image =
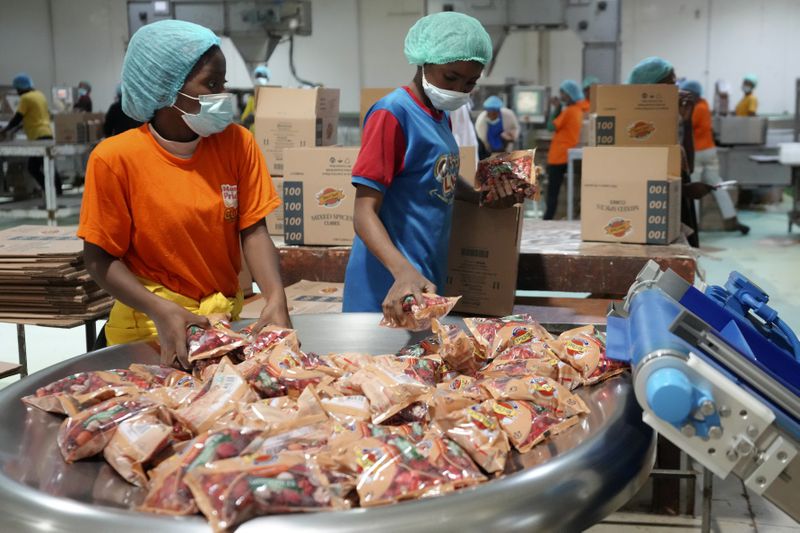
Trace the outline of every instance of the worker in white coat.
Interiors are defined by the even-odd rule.
[[[513,111],[503,106],[503,102],[499,97],[492,95],[486,99],[483,105],[484,109],[476,120],[476,131],[478,139],[490,153],[511,151],[518,138],[520,130],[518,121]]]

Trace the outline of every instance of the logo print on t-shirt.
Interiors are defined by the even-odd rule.
[[[224,213],[224,220],[228,222],[235,221],[238,217],[238,185],[222,184],[221,187],[223,200],[225,208]]]
[[[452,204],[459,170],[460,159],[458,154],[441,154],[434,165],[434,176],[441,188],[431,190],[430,195],[438,198],[448,204]]]

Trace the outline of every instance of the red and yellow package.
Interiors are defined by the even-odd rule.
[[[120,423],[115,433],[103,451],[104,458],[120,475],[125,480],[140,487],[145,487],[147,483],[147,477],[145,473],[145,466],[162,450],[168,446],[173,430],[173,426],[165,422],[153,413],[146,413],[128,419]]]
[[[439,338],[435,335],[426,338],[414,344],[406,346],[396,353],[397,356],[409,356],[422,357],[428,355],[438,354],[440,349]]]
[[[230,354],[246,345],[246,339],[245,335],[233,331],[229,322],[221,319],[213,319],[211,328],[207,329],[197,326],[190,326],[187,330],[188,361],[192,362],[204,359],[211,359]]]
[[[551,340],[552,336],[528,314],[519,314],[500,318],[467,318],[463,321],[479,345],[483,348],[486,358],[493,359],[509,347],[529,342],[536,339],[545,340]]]
[[[430,329],[432,319],[444,318],[453,308],[461,297],[446,297],[427,293],[423,293],[422,296],[424,305],[420,305],[410,294],[403,303],[403,310],[407,317],[406,323],[403,325],[398,324],[383,317],[380,322],[381,326],[396,328],[401,327],[414,331],[421,331]]]
[[[295,350],[299,350],[299,342],[295,330],[287,329],[272,325],[266,326],[256,335],[250,340],[253,324],[242,329],[239,333],[249,339],[243,349],[243,355],[245,359],[248,359],[264,353],[279,345],[283,345]]]
[[[592,325],[589,325],[563,332],[558,338],[563,342],[562,358],[580,372],[586,385],[594,384],[621,373],[627,368],[625,364],[611,360],[606,355],[605,335]]]
[[[490,396],[479,384],[475,378],[468,376],[458,376],[448,382],[438,384],[436,389],[433,393],[428,401],[431,413],[431,419],[436,420],[448,416],[453,412],[458,411],[489,398]]]
[[[341,423],[346,423],[350,421],[369,421],[372,415],[368,398],[362,395],[355,395],[351,396],[334,396],[320,399],[321,405],[330,418]]]
[[[432,322],[432,331],[437,334],[440,355],[449,368],[465,374],[474,374],[481,366],[483,362],[483,352],[477,349],[475,341],[464,331],[455,325],[442,324],[435,318]]]
[[[529,401],[548,410],[558,416],[570,417],[591,412],[580,397],[572,393],[564,386],[549,378],[529,375],[517,377],[509,376],[486,379],[481,382],[482,386],[490,393],[495,400],[520,400]]]
[[[236,408],[239,403],[246,403],[254,400],[255,396],[247,382],[237,369],[228,359],[224,358],[217,368],[212,379],[208,380],[190,399],[187,405],[174,411],[175,415],[189,427],[196,435],[205,432],[213,425],[215,421]]]
[[[65,419],[58,431],[57,442],[65,461],[69,463],[94,455],[102,451],[111,439],[120,424],[126,420],[140,413],[156,411],[159,407],[150,401],[130,396],[123,396],[104,401],[72,417]]]
[[[181,454],[174,455],[149,472],[151,481],[148,493],[139,509],[146,512],[175,515],[187,515],[197,513],[197,508],[189,489],[184,483],[184,475],[193,469],[214,461],[238,456],[261,432],[247,428],[229,428],[222,430],[203,434],[194,439]]]
[[[583,380],[577,370],[559,359],[520,359],[516,360],[496,360],[479,372],[479,377],[483,378],[537,376],[546,377],[558,382],[570,390],[574,390],[582,384]]]
[[[526,453],[536,445],[545,440],[548,436],[555,435],[578,423],[580,418],[576,417],[566,418],[558,415],[546,408],[535,404],[531,402],[511,400],[503,401],[491,400],[489,404],[502,429],[506,432],[510,441],[519,452]]]
[[[502,430],[492,410],[492,400],[478,404],[474,404],[466,408],[452,412],[443,418],[437,419],[436,424],[445,434],[467,452],[475,463],[488,473],[502,472],[505,466],[510,447],[506,433]]]
[[[163,365],[136,364],[132,364],[128,367],[130,371],[140,376],[148,382],[150,388],[161,387],[184,387],[193,388],[198,385],[196,380],[190,374],[172,367]]]
[[[49,412],[73,416],[84,410],[111,398],[131,394],[135,395],[142,391],[147,390],[150,386],[150,381],[130,370],[124,369],[114,369],[103,371],[90,371],[73,374],[49,384],[36,390],[34,394],[22,398],[23,402],[27,404]]]
[[[519,150],[509,153],[501,154],[479,161],[475,177],[476,188],[480,193],[480,205],[490,204],[497,200],[491,190],[500,185],[501,181],[506,181],[511,187],[516,204],[523,203],[526,199],[539,200],[541,186],[539,180],[541,169],[533,164],[535,150]]]
[[[338,368],[329,365],[317,355],[305,353],[287,346],[277,346],[271,350],[240,363],[237,367],[250,385],[261,397],[267,398],[288,395],[296,398],[308,385],[317,384],[324,378],[341,376],[344,372]]]
[[[329,421],[315,422],[305,425],[302,417],[281,426],[254,440],[246,450],[244,454],[275,454],[285,451],[307,452],[308,453],[315,452],[326,446],[332,433],[332,425]]]
[[[314,460],[301,453],[285,452],[273,455],[253,455],[218,461],[195,469],[188,473],[186,480],[202,513],[206,516],[215,531],[225,531],[253,517],[279,513],[346,509],[348,505],[331,490],[327,479],[322,473]]]
[[[415,376],[413,372],[407,373],[410,363],[398,361],[392,362],[385,361],[380,364],[371,364],[356,372],[349,380],[360,389],[370,402],[373,423],[378,424],[390,418],[416,401],[421,397],[433,389]]]

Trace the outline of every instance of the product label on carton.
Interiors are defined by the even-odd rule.
[[[668,233],[669,191],[669,184],[665,181],[648,180],[647,185],[647,208],[646,231],[646,242],[649,244],[669,244]]]
[[[286,244],[302,244],[304,232],[303,193],[303,182],[299,181],[285,181],[283,185],[284,207],[284,235]]]

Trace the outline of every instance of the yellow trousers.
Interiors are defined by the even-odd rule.
[[[144,340],[153,340],[157,338],[157,330],[155,324],[147,315],[132,308],[116,300],[112,308],[105,330],[108,346]],[[243,295],[240,290],[233,298],[226,297],[221,293],[214,293],[198,301],[176,293],[159,284],[140,278],[139,280],[145,288],[158,296],[173,302],[198,315],[223,314],[229,314],[232,320],[238,320],[243,304]]]

